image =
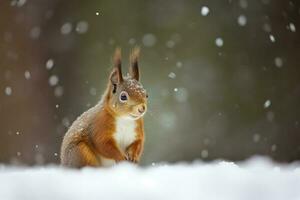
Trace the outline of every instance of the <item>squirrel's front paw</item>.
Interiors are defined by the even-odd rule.
[[[134,163],[138,163],[138,156],[135,155],[130,152],[127,152],[126,155],[127,159],[126,160]]]

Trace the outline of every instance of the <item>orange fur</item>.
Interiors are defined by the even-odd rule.
[[[82,159],[81,162],[84,162],[84,165],[94,166],[98,166],[100,163],[100,161],[98,160],[96,155],[86,143],[82,142],[81,141],[78,145],[79,150],[81,155],[82,155]]]
[[[112,134],[114,133],[115,129],[115,120],[113,116],[108,110],[107,108],[104,108],[102,113],[99,113],[97,117],[96,116],[96,121],[100,122],[102,123],[95,123],[92,135],[92,141],[94,141],[94,144],[97,151],[103,156],[107,158],[112,158],[118,162],[126,159],[126,155],[122,153],[115,142],[113,137]]]
[[[139,50],[135,49],[131,55],[131,61],[134,61],[134,65],[131,65],[130,71],[132,76],[123,78],[121,70],[121,53],[120,49],[117,49],[114,56],[114,68],[110,76],[108,84],[101,101],[95,106],[81,115],[72,125],[64,137],[61,148],[61,162],[63,166],[74,167],[93,166],[95,167],[102,166],[102,157],[118,162],[126,160],[136,163],[138,163],[143,152],[144,140],[144,126],[143,115],[146,111],[147,97],[145,90],[143,89],[138,81],[139,76],[138,71],[138,60]],[[116,118],[125,116],[126,117],[131,117],[135,124],[135,140],[127,146],[125,151],[122,150],[114,137],[116,133]],[[119,98],[122,91],[126,91],[130,97],[127,102],[120,102]],[[142,108],[142,114],[140,113]]]

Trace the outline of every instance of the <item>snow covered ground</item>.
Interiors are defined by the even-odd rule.
[[[266,159],[260,158],[255,158],[245,162],[237,163],[218,161],[209,164],[200,162],[195,162],[191,164],[171,164],[173,165],[159,164],[143,168],[124,163],[109,169],[99,169],[85,168],[81,170],[75,170],[65,169],[55,166],[32,168],[18,168],[3,166],[0,169],[0,200],[52,200],[56,199],[71,200],[84,199],[94,200],[105,199],[112,200],[116,199],[145,200],[152,199],[157,200],[161,199],[214,200],[234,200],[238,199],[245,200],[267,199],[272,200],[300,200],[300,164],[284,165],[275,164]]]

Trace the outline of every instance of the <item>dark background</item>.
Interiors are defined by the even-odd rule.
[[[0,0],[0,163],[13,164],[36,164],[59,163],[59,151],[63,135],[76,117],[100,100],[111,66],[111,56],[117,45],[123,49],[124,63],[128,63],[129,50],[138,44],[142,49],[141,66],[142,83],[149,93],[149,111],[145,117],[146,143],[143,159],[143,164],[162,161],[189,161],[197,159],[209,160],[218,159],[239,160],[248,158],[254,155],[267,155],[278,161],[287,162],[300,160],[300,65],[300,1],[276,0],[204,0],[192,1],[176,0],[156,0],[146,1],[134,0],[110,1],[54,0]],[[208,14],[202,13],[204,5],[210,9]],[[223,45],[216,45],[216,41],[223,40]]]

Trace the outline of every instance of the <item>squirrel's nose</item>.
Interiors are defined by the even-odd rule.
[[[139,105],[138,107],[138,111],[141,115],[142,114],[145,112],[146,108],[147,107],[143,104],[141,105]]]

